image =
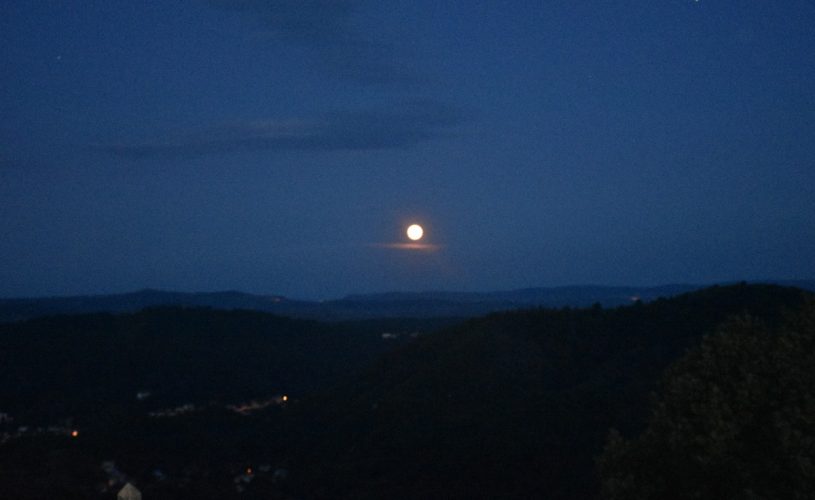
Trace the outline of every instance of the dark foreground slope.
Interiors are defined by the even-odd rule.
[[[380,320],[330,324],[285,318],[252,311],[222,311],[203,309],[159,308],[132,314],[115,315],[105,314],[48,317],[20,323],[0,324],[0,412],[10,413],[22,424],[51,423],[58,418],[88,419],[101,417],[115,408],[121,411],[142,411],[186,404],[230,403],[282,394],[300,395],[347,375],[373,361],[376,357],[408,339],[408,333],[450,323],[446,320]],[[383,340],[382,332],[394,334]]]
[[[707,289],[668,299],[614,309],[546,309],[494,314],[413,339],[408,333],[443,324],[406,319],[327,324],[281,318],[260,313],[172,309],[149,310],[138,314],[49,318],[0,327],[0,413],[9,412],[16,420],[0,423],[0,497],[112,499],[125,480],[135,483],[148,499],[223,499],[510,498],[591,499],[599,492],[594,465],[611,426],[635,436],[643,427],[650,395],[665,368],[730,316],[746,312],[772,325],[809,295],[797,289],[773,286],[743,285]],[[192,402],[195,410],[156,417],[149,412],[177,407]],[[238,413],[229,404],[251,403],[252,398],[263,407]],[[43,426],[43,432],[18,432],[17,426]],[[79,437],[70,438],[71,428],[80,429]],[[139,401],[138,392],[151,394]]]
[[[778,321],[784,309],[797,309],[805,295],[800,290],[773,286],[743,285],[708,289],[649,304],[609,310],[543,310],[496,314],[429,336],[386,356],[357,380],[323,396],[304,401],[290,413],[293,439],[290,445],[293,472],[286,491],[302,498],[594,498],[598,492],[594,463],[610,427],[633,431],[642,427],[649,394],[664,369],[729,316],[748,313],[771,323]]]
[[[326,387],[361,370],[382,354],[413,339],[414,334],[450,324],[450,320],[375,320],[330,324],[284,318],[258,312],[163,308],[122,315],[57,316],[0,326],[0,499],[113,499],[126,480],[135,483],[148,499],[219,499],[239,497],[234,480],[251,464],[278,464],[277,437],[261,442],[258,437],[277,427],[288,403],[311,391]]]

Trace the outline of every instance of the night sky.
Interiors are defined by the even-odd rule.
[[[185,291],[237,290],[315,299],[354,293],[399,290],[490,290],[573,284],[642,285],[815,277],[815,1],[657,0],[452,1],[258,0],[67,1],[3,0],[0,17],[0,297],[125,292],[147,287]],[[422,245],[410,245],[403,231],[414,221],[425,227]]]

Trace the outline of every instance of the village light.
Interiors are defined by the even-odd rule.
[[[284,402],[288,401],[288,397],[287,395],[283,395],[282,397],[282,401]]]
[[[75,438],[78,437],[79,433],[78,430],[72,430],[70,434],[71,436],[71,437]]]

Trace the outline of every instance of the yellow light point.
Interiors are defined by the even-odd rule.
[[[72,430],[71,433],[71,437],[75,438],[78,437],[79,433],[77,430]]]
[[[250,467],[246,469],[246,474],[248,475],[252,475],[253,472],[251,467]]]
[[[288,397],[287,395],[283,395],[282,397],[282,401],[284,402],[288,401]]]

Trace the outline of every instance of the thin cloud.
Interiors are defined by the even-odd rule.
[[[237,12],[258,22],[263,27],[263,33],[271,40],[309,49],[325,70],[338,77],[368,83],[407,83],[416,80],[397,60],[398,55],[393,45],[378,39],[353,24],[354,15],[360,10],[361,2],[352,0],[208,0],[212,6],[228,11]]]
[[[378,243],[370,244],[371,247],[388,249],[416,251],[434,252],[443,248],[443,246],[434,244],[413,242],[409,243]]]
[[[462,113],[457,109],[443,104],[424,102],[410,104],[396,110],[382,111],[336,112],[327,114],[318,120],[264,121],[243,122],[196,131],[166,135],[159,140],[136,143],[122,143],[103,146],[103,150],[120,157],[135,159],[162,157],[194,157],[218,154],[259,151],[277,152],[298,151],[312,152],[401,149],[409,148],[442,135],[449,129],[462,121]]]

